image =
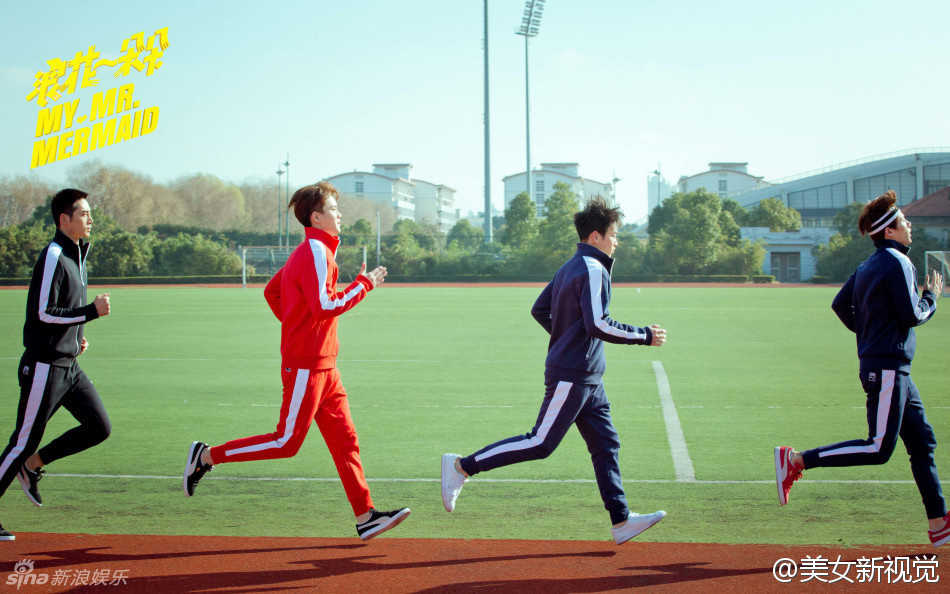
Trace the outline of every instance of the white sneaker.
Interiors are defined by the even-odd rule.
[[[441,465],[441,491],[443,504],[446,511],[451,512],[455,509],[455,504],[463,485],[469,479],[465,475],[458,471],[455,466],[455,461],[461,457],[457,454],[447,453],[442,456]]]
[[[616,544],[621,544],[635,537],[657,523],[665,517],[666,512],[661,510],[650,514],[643,515],[631,512],[628,516],[627,520],[621,525],[611,528],[611,533]]]

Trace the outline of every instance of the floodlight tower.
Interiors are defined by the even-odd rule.
[[[283,164],[284,165],[287,176],[285,180],[285,199],[289,202],[290,198],[289,189],[289,152],[287,158]],[[284,218],[285,222],[285,243],[288,248],[289,246],[289,209],[285,209],[285,214]]]
[[[530,133],[530,106],[529,83],[529,39],[538,35],[545,2],[545,0],[525,0],[525,4],[520,28],[515,33],[524,37],[525,57],[525,97],[526,119],[526,182],[528,197],[532,196],[531,183]]]
[[[491,216],[491,196],[490,157],[490,116],[489,93],[489,48],[488,25],[488,0],[483,0],[484,21],[483,56],[484,82],[483,86],[484,92],[484,204],[486,215],[484,225],[484,241],[489,244],[493,242],[493,226]]]
[[[284,173],[283,169],[281,169],[279,164],[278,170],[276,171],[277,177],[277,231],[278,247],[282,247],[281,232],[281,200],[280,196],[281,184],[280,185],[281,177]]]

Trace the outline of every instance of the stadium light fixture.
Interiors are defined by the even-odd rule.
[[[277,172],[277,231],[278,247],[282,247],[281,232],[281,200],[280,195],[281,183],[281,177],[284,173],[279,164]]]
[[[532,194],[531,185],[530,131],[530,105],[529,82],[529,39],[538,35],[545,4],[545,0],[525,0],[525,4],[520,27],[515,33],[524,37],[525,57],[525,98],[526,120],[526,184],[529,200]]]

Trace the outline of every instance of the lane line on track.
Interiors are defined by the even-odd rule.
[[[696,482],[694,467],[689,455],[687,445],[672,396],[668,378],[661,361],[653,361],[652,365],[656,376],[656,381],[662,407],[663,415],[674,466],[674,473],[678,482]]]

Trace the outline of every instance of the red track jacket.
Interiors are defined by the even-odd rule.
[[[353,307],[362,300],[373,287],[372,282],[362,274],[341,292],[336,291],[338,272],[335,255],[340,239],[319,229],[305,227],[305,239],[292,253],[285,264],[268,283],[265,289],[265,297],[274,314],[281,322],[281,350],[283,366],[292,368],[323,369],[334,368],[339,348],[336,317]]]

